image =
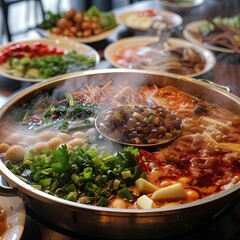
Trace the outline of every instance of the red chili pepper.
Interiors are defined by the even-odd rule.
[[[143,160],[141,155],[136,155],[137,160],[139,165],[144,172],[152,171],[151,170],[151,169],[149,165]]]
[[[59,114],[55,114],[51,116],[51,119],[57,119],[59,116]]]
[[[23,58],[25,55],[25,53],[23,52],[16,52],[14,55],[15,58]]]
[[[157,160],[157,158],[151,153],[145,150],[141,149],[139,150],[140,152],[145,158],[148,162],[156,162]]]
[[[38,121],[42,119],[40,117],[36,117],[32,116],[31,118],[30,116],[30,120],[37,120]]]
[[[1,54],[0,52],[0,63],[3,63],[7,61],[7,57],[6,57],[2,55]]]

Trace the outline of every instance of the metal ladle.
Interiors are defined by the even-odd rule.
[[[146,46],[146,48],[141,49],[142,53],[149,51],[149,49],[154,49],[155,52],[155,49],[158,53],[164,57],[168,56],[171,54],[170,49],[170,47],[167,41],[170,36],[171,36],[172,32],[168,27],[166,23],[164,23],[160,22],[158,27],[157,30],[158,41],[154,42],[151,43]],[[131,62],[128,64],[128,68],[133,69],[140,69],[145,65],[150,66],[153,64],[155,64],[156,58],[150,56],[148,57],[143,59],[139,61]]]
[[[122,108],[132,108],[136,106],[130,105],[123,105],[121,106],[120,106],[105,110],[99,114],[95,121],[95,126],[98,132],[104,137],[116,143],[123,145],[125,145],[137,147],[152,147],[161,145],[166,144],[172,141],[178,137],[181,134],[182,130],[182,124],[180,123],[178,129],[175,129],[174,134],[173,133],[171,137],[165,137],[159,138],[159,141],[152,143],[132,143],[121,140],[123,139],[118,137],[115,137],[114,134],[108,133],[109,129],[107,126],[105,129],[106,124],[105,120],[104,120],[107,115],[107,113],[113,113],[113,115],[118,115],[119,113],[119,109]],[[140,107],[149,108],[153,106],[151,106],[139,105]]]
[[[154,48],[158,50],[169,51],[170,47],[167,41],[168,39],[171,35],[171,31],[168,27],[166,23],[159,23],[157,30],[158,41],[148,44],[148,47]]]

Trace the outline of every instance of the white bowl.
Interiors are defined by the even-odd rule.
[[[4,210],[6,213],[7,217],[6,222],[7,228],[6,230],[0,237],[1,240],[20,240],[23,233],[24,228],[26,219],[26,213],[24,204],[22,200],[18,197],[6,197],[0,196],[0,205]]]

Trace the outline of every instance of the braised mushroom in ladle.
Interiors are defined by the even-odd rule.
[[[130,105],[123,105],[103,111],[96,119],[95,123],[96,127],[100,134],[112,141],[125,145],[140,147],[156,146],[167,143],[173,140],[180,135],[182,127],[181,121],[176,115],[160,106]]]

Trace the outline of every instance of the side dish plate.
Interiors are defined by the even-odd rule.
[[[142,31],[146,32],[150,31],[149,28],[150,27],[146,27],[144,21],[141,27],[141,17],[139,17],[139,23],[136,23],[138,14],[139,14],[142,12],[144,12],[144,10],[140,11],[134,10],[132,11],[126,11],[121,13],[117,16],[117,20],[120,24],[124,25],[128,28],[137,31]],[[165,10],[157,10],[156,13],[157,21],[166,21],[170,24],[168,24],[169,29],[175,28],[181,25],[183,21],[181,16],[173,12]]]
[[[118,68],[122,68],[122,66],[117,63],[115,59],[117,54],[123,50],[129,47],[140,46],[144,46],[157,41],[159,37],[152,36],[140,37],[142,36],[136,37],[131,37],[123,39],[111,44],[105,49],[104,53],[105,59],[106,59],[114,66]],[[168,41],[171,46],[176,47],[191,47],[193,48],[200,53],[201,53],[206,62],[205,66],[203,70],[193,74],[192,74],[188,76],[194,77],[205,74],[213,69],[216,63],[216,59],[214,54],[210,51],[206,49],[196,46],[184,40],[175,38],[169,38]]]
[[[206,48],[210,50],[215,51],[226,53],[234,53],[234,51],[230,49],[225,48],[212,45],[205,43],[201,41],[192,35],[190,32],[194,32],[198,33],[200,31],[198,31],[205,21],[206,20],[200,20],[192,22],[188,24],[187,24],[183,31],[183,35],[186,39],[192,43],[202,47]]]
[[[39,36],[45,37],[51,39],[71,40],[78,41],[76,42],[83,43],[92,43],[97,42],[103,40],[107,38],[113,34],[116,33],[119,27],[117,25],[116,27],[107,31],[100,33],[100,34],[87,37],[69,37],[58,35],[52,34],[50,31],[41,29],[37,29],[37,32],[41,35]]]
[[[100,57],[96,50],[89,46],[85,44],[69,40],[70,39],[49,39],[39,38],[41,39],[36,39],[23,41],[19,41],[10,43],[7,45],[0,47],[0,52],[6,47],[12,44],[17,43],[24,43],[28,44],[37,43],[37,42],[53,46],[62,49],[64,52],[75,51],[79,54],[85,55],[91,57],[95,60],[95,67],[100,61]],[[20,77],[7,73],[5,68],[0,64],[0,75],[1,75],[7,78],[16,80],[20,81],[33,82],[39,82],[45,80],[43,79],[38,79],[30,78]],[[62,74],[64,75],[68,75],[72,73],[65,73],[67,74]]]

